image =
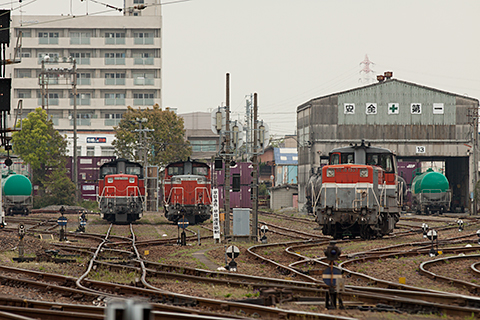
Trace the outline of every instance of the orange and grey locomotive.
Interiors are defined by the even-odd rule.
[[[129,223],[141,218],[144,210],[143,206],[145,193],[145,189],[143,171],[143,167],[138,163],[123,159],[118,159],[104,164],[100,167],[99,186],[98,192],[99,196],[98,202],[102,218],[110,222],[117,223]]]
[[[165,216],[168,220],[176,223],[181,219],[187,219],[190,225],[203,222],[211,217],[211,174],[209,165],[202,162],[188,159],[187,161],[182,161],[171,163],[165,168],[163,183],[163,200]]]
[[[329,155],[329,164],[321,168],[320,172],[311,180],[307,186],[310,190],[310,205],[323,234],[332,236],[336,239],[340,239],[346,236],[353,238],[359,236],[364,239],[371,239],[391,233],[399,219],[400,213],[399,199],[403,191],[399,191],[399,184],[397,174],[396,156],[389,149],[368,146],[362,141],[361,145],[353,145],[332,150]]]

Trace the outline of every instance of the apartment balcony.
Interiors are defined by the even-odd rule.
[[[77,119],[77,130],[112,130],[114,125],[116,127],[121,119],[101,119],[98,118],[94,119]],[[54,124],[54,128],[58,130],[73,130],[73,119],[57,118],[53,119]]]

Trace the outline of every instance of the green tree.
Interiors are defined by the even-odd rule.
[[[178,116],[174,112],[167,109],[163,110],[156,104],[150,109],[141,110],[128,107],[117,127],[115,127],[116,132],[115,139],[112,144],[115,148],[117,156],[135,161],[142,161],[146,146],[148,160],[149,164],[154,165],[163,166],[171,162],[185,160],[191,155],[191,148],[188,141],[185,140],[184,119]],[[146,119],[146,122],[141,123],[143,129],[152,129],[155,131],[149,131],[139,132],[141,119]]]
[[[46,111],[38,107],[35,111],[28,114],[27,118],[22,121],[22,130],[12,133],[12,140],[13,152],[30,165],[32,172],[32,184],[39,186],[38,195],[41,197],[46,195],[46,189],[48,194],[52,195],[51,204],[56,204],[56,197],[64,192],[71,192],[72,201],[68,200],[69,203],[73,201],[72,183],[67,185],[63,178],[68,180],[66,171],[67,151],[67,139],[54,129],[52,119],[49,120]],[[64,198],[58,196],[58,201],[66,201]],[[58,202],[57,204],[63,204],[62,202]]]

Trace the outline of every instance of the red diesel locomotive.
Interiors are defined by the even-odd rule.
[[[176,223],[181,219],[187,219],[190,224],[195,224],[203,222],[211,217],[211,174],[209,165],[205,163],[189,159],[186,161],[182,161],[171,163],[165,168],[162,184],[163,188],[163,201],[165,216],[168,220]]]
[[[142,217],[144,209],[145,184],[142,165],[125,159],[117,159],[104,164],[100,167],[98,196],[98,202],[102,218],[113,223],[129,223],[137,220]]]

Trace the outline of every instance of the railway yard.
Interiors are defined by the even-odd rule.
[[[58,213],[46,213],[7,217],[7,227],[1,230],[0,267],[0,319],[103,319],[106,305],[110,299],[130,297],[148,302],[152,307],[154,319],[240,319],[245,318],[290,319],[474,319],[480,316],[480,271],[479,219],[466,215],[422,216],[403,214],[393,234],[374,240],[348,239],[336,240],[342,254],[334,264],[342,269],[344,284],[337,287],[345,309],[326,309],[325,298],[328,288],[321,277],[328,264],[324,251],[333,239],[322,234],[312,217],[289,212],[277,213],[261,212],[259,223],[268,227],[267,240],[262,242],[235,242],[224,244],[213,242],[211,220],[187,228],[187,242],[185,246],[178,245],[179,230],[160,213],[148,212],[142,219],[130,225],[112,225],[93,214],[89,214],[85,232],[75,232],[79,226],[77,214],[67,215],[66,240],[59,241]],[[224,253],[231,244],[239,248],[236,272],[223,269],[231,259]],[[423,234],[433,229],[438,233],[433,242]],[[19,234],[19,224],[25,226],[25,235],[21,244]],[[19,262],[19,249],[23,251],[24,262]],[[463,220],[462,231],[457,222]]]

